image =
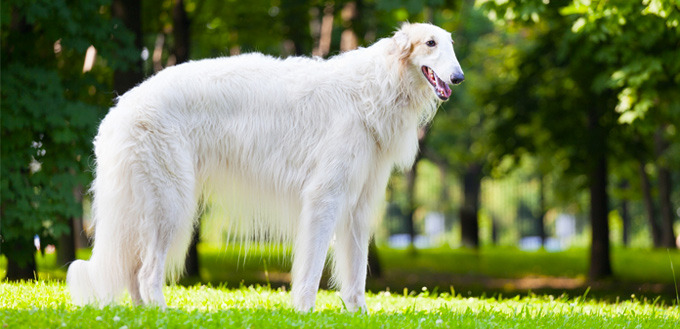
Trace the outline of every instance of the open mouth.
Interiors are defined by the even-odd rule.
[[[434,88],[435,93],[441,100],[445,101],[449,98],[451,94],[451,90],[448,85],[448,84],[441,80],[435,73],[432,69],[427,66],[422,66],[421,69],[424,75],[429,82]]]

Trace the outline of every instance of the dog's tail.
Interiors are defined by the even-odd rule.
[[[79,260],[75,260],[69,267],[66,280],[70,290],[73,303],[77,305],[81,305],[93,303],[100,299],[97,295],[97,289],[93,282],[92,277],[90,274],[91,265],[89,261]]]
[[[112,191],[97,191],[97,184],[102,183],[99,177],[92,186],[96,193],[93,204],[93,215],[95,226],[95,234],[94,238],[95,244],[90,260],[75,260],[69,267],[66,280],[70,289],[73,303],[77,305],[96,304],[101,306],[116,302],[125,290],[130,287],[131,280],[136,280],[135,275],[139,266],[139,258],[134,256],[137,248],[136,234],[131,230],[130,225],[124,217],[125,210],[109,211],[113,209],[98,209],[97,203],[106,203],[124,205],[119,199],[117,203],[102,195]]]
[[[137,227],[143,224],[143,207],[132,187],[136,178],[132,174],[132,164],[135,158],[131,143],[127,142],[129,138],[119,122],[107,116],[100,126],[99,133],[95,141],[95,151],[97,158],[96,176],[90,189],[93,197],[92,208],[92,223],[94,231],[94,247],[89,261],[77,260],[70,265],[67,275],[67,283],[71,292],[73,303],[77,305],[92,304],[106,305],[117,301],[126,288],[130,288],[130,284],[136,282],[136,275],[141,264],[139,254],[141,242]]]
[[[129,267],[119,261],[113,260],[110,255],[120,259],[115,253],[103,253],[101,249],[94,252],[89,261],[81,260],[74,261],[69,267],[66,280],[71,293],[72,300],[75,305],[96,304],[103,306],[117,301],[126,287],[128,287],[131,279]]]
[[[120,297],[126,288],[130,286],[131,280],[135,280],[134,275],[134,264],[129,263],[136,258],[124,257],[121,251],[121,245],[115,245],[112,243],[106,243],[106,239],[99,239],[91,257],[89,261],[81,260],[77,260],[70,264],[68,271],[66,280],[71,293],[72,300],[75,305],[95,304],[102,306],[116,302]]]

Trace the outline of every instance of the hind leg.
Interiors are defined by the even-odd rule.
[[[143,304],[143,300],[141,296],[138,277],[140,268],[138,264],[131,274],[129,279],[128,290],[132,301],[134,305],[138,306]]]
[[[157,235],[153,240],[148,243],[143,257],[142,264],[137,277],[139,292],[139,296],[145,305],[156,305],[162,308],[166,308],[166,305],[162,291],[165,280],[165,264],[168,248],[168,244],[162,238]]]
[[[371,224],[376,206],[376,200],[383,196],[383,192],[390,172],[386,171],[382,176],[374,175],[378,180],[370,181],[365,185],[356,205],[345,222],[339,223],[336,233],[336,240],[334,246],[334,268],[333,281],[340,289],[341,296],[348,310],[352,312],[360,311],[364,313],[367,311],[365,299],[365,292],[368,257],[368,247],[371,236]]]
[[[154,218],[155,225],[143,227],[145,244],[141,254],[141,266],[137,275],[137,282],[139,290],[139,296],[144,304],[154,304],[163,308],[166,306],[162,291],[166,278],[176,279],[183,267],[193,227],[194,212],[196,207],[196,201],[193,195],[193,189],[189,189],[186,193],[166,189],[164,195],[161,199],[165,201],[161,207],[155,211],[161,216]],[[135,295],[131,293],[134,299]]]
[[[334,245],[334,280],[335,285],[339,286],[342,299],[348,311],[353,312],[359,311],[366,313],[365,290],[367,272],[368,246],[370,238],[370,219],[367,215],[370,211],[367,210],[368,206],[364,204],[358,207],[358,209],[348,218],[346,223],[341,223],[336,232],[336,239]]]
[[[335,193],[316,194],[304,202],[296,237],[294,243],[294,252],[292,274],[292,288],[291,292],[295,309],[299,311],[306,312],[313,310],[326,257],[332,235],[338,219],[344,207],[344,198]]]
[[[139,295],[131,294],[133,299],[139,297],[144,304],[152,304],[165,308],[166,304],[162,292],[166,277],[175,279],[183,268],[186,252],[193,227],[193,221],[197,204],[197,199],[195,194],[196,182],[190,158],[187,154],[177,150],[166,150],[160,154],[174,154],[173,158],[166,157],[156,162],[150,161],[144,179],[139,182],[144,185],[143,195],[146,210],[138,225],[141,241],[140,251],[138,256],[141,260],[141,265],[137,274],[137,280]],[[133,289],[135,284],[130,284]]]

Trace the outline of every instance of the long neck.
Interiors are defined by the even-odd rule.
[[[363,116],[366,126],[374,137],[379,148],[390,158],[405,157],[405,159],[394,159],[399,166],[409,166],[417,150],[417,131],[420,125],[425,123],[431,119],[435,112],[438,104],[429,87],[418,74],[421,73],[409,67],[400,61],[394,49],[392,39],[384,39],[370,47],[370,51],[383,52],[373,57],[372,66],[361,90],[361,97],[365,106]],[[411,149],[405,153],[403,148]]]

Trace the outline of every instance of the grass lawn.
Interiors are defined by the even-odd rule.
[[[612,254],[613,278],[597,282],[587,282],[588,249],[575,249],[559,252],[526,252],[511,248],[489,247],[477,250],[441,248],[421,250],[414,256],[405,250],[380,248],[379,257],[383,272],[381,278],[369,277],[367,284],[369,290],[377,292],[389,289],[393,291],[418,290],[425,286],[432,291],[455,291],[466,297],[507,296],[526,295],[530,293],[573,296],[581,296],[589,289],[588,297],[612,302],[629,299],[652,300],[659,298],[667,304],[678,303],[674,282],[680,283],[680,251],[628,249],[614,248]],[[225,247],[199,244],[201,270],[200,277],[183,278],[179,284],[190,286],[200,282],[233,288],[257,284],[276,288],[289,285],[290,258],[286,250],[273,247],[252,246],[246,251],[237,246]],[[57,266],[55,254],[37,256],[40,279],[64,279],[66,268]],[[5,258],[0,256],[0,278],[4,277]],[[90,250],[79,250],[78,257],[88,259]],[[675,266],[675,279],[671,266]],[[324,278],[321,287],[326,287]]]
[[[447,293],[432,294],[428,291],[368,294],[369,315],[354,314],[343,311],[342,303],[336,292],[323,291],[319,293],[316,312],[305,314],[292,311],[287,291],[265,287],[213,288],[201,285],[186,287],[180,286],[166,287],[165,294],[169,308],[165,311],[148,307],[132,307],[128,298],[119,306],[109,306],[102,309],[91,307],[74,307],[69,300],[69,295],[64,284],[58,281],[39,281],[26,283],[0,283],[0,325],[4,328],[210,328],[393,328],[680,328],[680,311],[677,305],[671,306],[637,300],[619,302],[612,304],[584,298],[560,298],[533,295],[509,299],[501,298],[468,298]]]

